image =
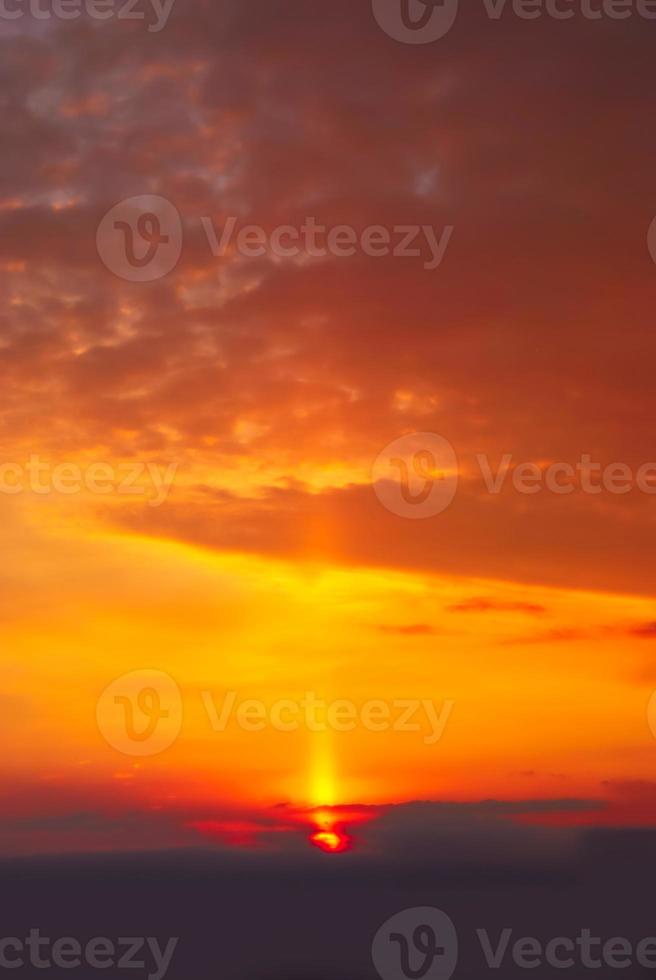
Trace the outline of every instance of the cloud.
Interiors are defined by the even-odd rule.
[[[410,636],[435,635],[436,631],[434,627],[423,623],[402,625],[381,625],[377,627],[380,631],[397,635]]]
[[[547,644],[551,645],[582,641],[595,636],[595,631],[583,628],[569,627],[562,627],[545,630],[531,634],[509,638],[502,641],[506,645],[520,645]],[[596,635],[601,635],[604,630],[599,630]]]
[[[614,638],[633,639],[656,639],[656,623],[648,622],[641,623],[619,623],[585,627],[561,627],[545,630],[524,636],[515,637],[502,641],[508,645],[541,644],[557,644],[588,640],[595,640],[600,641]]]
[[[651,622],[639,623],[628,630],[629,635],[646,639],[656,639],[656,622]]]
[[[543,605],[529,602],[510,602],[497,600],[493,598],[479,597],[473,597],[451,605],[447,606],[447,611],[457,613],[515,612],[538,616],[545,614],[548,610]]]
[[[523,823],[540,822],[546,826],[634,828],[652,828],[656,823],[656,782],[648,780],[627,780],[605,780],[600,788],[605,799],[604,805],[595,813],[584,808],[568,812],[565,810],[546,813],[541,817],[528,813],[522,814],[520,818]]]
[[[407,865],[430,858],[444,864],[540,860],[549,855],[570,853],[575,838],[565,831],[545,830],[543,825],[565,826],[603,822],[605,801],[586,799],[530,799],[514,801],[494,800],[462,803],[431,801],[368,805],[355,804],[309,809],[286,804],[265,808],[230,805],[138,809],[109,800],[87,808],[68,809],[61,794],[49,801],[52,813],[30,812],[38,797],[40,808],[51,793],[22,793],[0,820],[0,846],[3,854],[104,852],[108,850],[139,851],[212,847],[221,852],[247,851],[288,854],[311,860],[310,834],[328,821],[331,828],[340,829],[353,841],[353,857],[364,860],[401,861]]]
[[[155,517],[129,510],[112,518],[123,528],[201,543],[204,547],[280,553],[303,550],[341,561],[649,594],[656,592],[650,496],[526,497],[506,491],[494,499],[464,478],[450,511],[418,528],[380,510],[364,480],[382,447],[413,428],[446,435],[469,474],[474,457],[575,460],[586,450],[636,467],[652,454],[649,420],[654,410],[652,303],[653,268],[644,240],[652,215],[655,137],[634,121],[648,117],[653,51],[637,17],[596,33],[587,22],[528,25],[508,16],[497,23],[469,10],[441,48],[394,44],[377,26],[368,5],[269,1],[256,22],[239,3],[176,5],[168,28],[155,36],[127,22],[61,24],[1,40],[6,151],[1,164],[0,238],[3,393],[0,399],[0,432],[9,459],[34,447],[61,456],[177,458],[185,486],[206,483],[251,498],[266,486],[269,496],[230,503],[230,526],[212,506],[188,499]],[[209,215],[220,227],[231,214],[267,228],[302,223],[309,214],[325,225],[453,224],[456,230],[443,267],[429,274],[417,260],[363,257],[301,262],[210,255],[199,218]],[[168,279],[140,287],[110,275],[95,253],[95,231],[101,217],[120,199],[145,192],[167,196],[184,216],[185,240],[181,263]],[[617,323],[631,323],[632,343],[617,343]],[[620,135],[609,150],[608,129]]]
[[[645,512],[621,513],[622,506],[604,522],[604,536],[599,533],[600,516],[588,500],[573,501],[565,522],[560,497],[533,498],[529,507],[520,495],[499,502],[464,485],[447,511],[428,521],[408,521],[388,512],[379,504],[370,485],[353,484],[316,491],[305,485],[251,489],[257,496],[219,493],[212,495],[189,488],[175,487],[165,506],[156,509],[129,504],[106,511],[106,520],[133,533],[166,537],[212,549],[329,561],[343,564],[420,571],[604,591],[656,594],[656,574],[645,547]],[[579,545],[594,549],[596,560],[592,565],[584,549],[563,561],[574,534]],[[620,553],[631,556],[630,566],[620,568],[613,560]]]

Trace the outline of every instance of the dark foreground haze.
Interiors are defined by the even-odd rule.
[[[163,949],[170,937],[180,937],[166,976],[171,980],[373,980],[377,975],[371,960],[372,939],[385,920],[404,909],[430,905],[447,913],[456,927],[460,947],[456,977],[523,976],[528,971],[513,964],[510,951],[497,971],[487,967],[475,929],[486,929],[495,948],[503,928],[512,928],[512,940],[532,935],[544,944],[555,937],[578,937],[584,928],[605,940],[620,936],[635,944],[656,932],[653,886],[656,867],[656,833],[637,831],[591,831],[584,836],[576,854],[550,867],[479,862],[459,867],[449,866],[434,855],[412,868],[362,858],[355,854],[328,856],[317,852],[296,860],[197,852],[162,855],[20,860],[2,864],[2,936],[24,937],[32,927],[50,938],[74,936],[82,945],[94,937],[156,937]],[[151,968],[88,971],[84,980],[97,976],[142,978]],[[57,978],[71,975],[71,971],[25,967],[13,975]],[[625,977],[650,975],[651,971],[635,964],[622,970]],[[596,977],[616,976],[617,968],[595,968]],[[571,977],[588,974],[578,966],[559,972]],[[536,977],[555,972],[547,966],[531,970]]]

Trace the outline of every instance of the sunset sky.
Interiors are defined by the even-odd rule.
[[[2,665],[1,852],[9,855],[197,846],[284,849],[307,845],[308,827],[340,825],[364,851],[446,833],[456,812],[464,835],[471,821],[514,826],[527,840],[549,828],[656,824],[656,741],[647,719],[656,679],[656,496],[633,487],[626,493],[519,494],[509,478],[499,494],[488,493],[476,456],[484,453],[495,473],[504,454],[520,463],[623,463],[633,472],[656,459],[654,382],[656,274],[646,236],[656,213],[653,21],[491,21],[469,4],[448,36],[431,45],[403,45],[379,29],[368,2],[269,0],[259,5],[178,0],[165,29],[150,34],[140,22],[0,23],[3,141],[0,206],[1,463],[24,467],[35,454],[50,465],[150,464],[175,475],[159,507],[145,494],[0,492]],[[432,271],[412,256],[212,256],[200,219],[209,217],[219,230],[231,216],[267,230],[313,218],[323,225],[454,227],[442,264]],[[234,721],[214,732],[206,708],[208,694],[219,709],[227,693],[268,705],[312,692],[328,702],[415,699],[451,705],[441,737],[428,745],[425,718],[420,731],[246,731]],[[128,282],[109,271],[95,248],[98,223],[117,203],[142,194],[172,201],[181,218],[185,242],[176,269],[154,282]],[[414,433],[438,433],[455,448],[459,478],[455,499],[442,513],[417,521],[384,508],[373,489],[372,467],[391,442]],[[97,721],[98,699],[113,681],[132,671],[164,672],[179,686],[183,713],[180,735],[165,751],[138,759],[109,745]]]

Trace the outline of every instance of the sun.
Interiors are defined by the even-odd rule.
[[[309,840],[312,845],[327,853],[341,853],[352,848],[352,839],[342,828],[341,823],[337,823],[339,818],[337,814],[328,808],[322,808],[315,811],[312,816],[313,831],[310,835]]]
[[[317,830],[309,838],[311,844],[323,851],[329,853],[338,853],[350,850],[351,846],[351,840],[347,835],[336,830]]]

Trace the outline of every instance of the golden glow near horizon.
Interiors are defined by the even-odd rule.
[[[45,522],[23,526],[21,546],[5,569],[5,695],[13,739],[22,752],[3,754],[4,782],[28,778],[38,785],[90,787],[110,798],[118,789],[125,804],[153,806],[230,799],[264,807],[284,800],[311,807],[414,799],[594,795],[606,778],[648,778],[653,760],[645,713],[649,689],[648,650],[628,627],[651,617],[651,603],[645,599],[380,569],[369,569],[223,553],[105,530],[78,534],[73,523],[53,533]],[[107,745],[94,720],[95,703],[109,683],[126,672],[146,668],[167,672],[180,688],[185,716],[177,740],[161,754],[136,760]],[[315,730],[303,720],[292,730],[272,724],[270,712],[282,700],[301,704],[308,692],[327,703],[349,701],[357,719],[351,730]],[[394,729],[397,700],[431,701],[436,716],[415,715],[416,730]],[[256,729],[237,721],[239,705],[254,700],[263,704],[264,724]],[[229,696],[234,701],[227,722],[219,731],[208,715],[208,697],[219,716]],[[433,738],[436,720],[447,701],[454,703],[439,738]],[[370,702],[391,705],[391,720],[385,727]],[[2,533],[7,544],[19,536],[17,523]]]

